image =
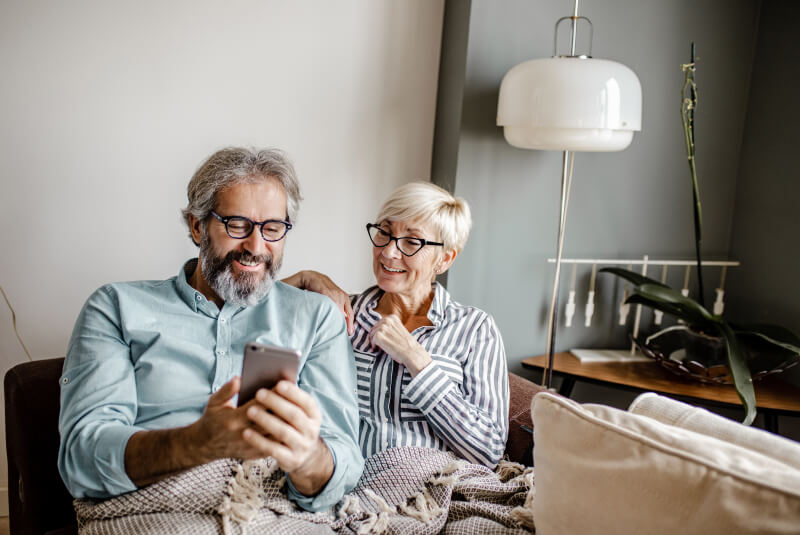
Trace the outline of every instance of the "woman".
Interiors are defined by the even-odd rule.
[[[373,269],[377,284],[352,298],[351,337],[356,361],[360,423],[360,444],[365,457],[395,446],[421,446],[452,451],[470,461],[494,467],[504,453],[508,418],[508,381],[505,354],[500,334],[492,318],[481,310],[455,302],[444,287],[435,282],[436,275],[447,271],[466,242],[471,225],[470,210],[465,201],[430,183],[417,182],[403,185],[391,195],[380,210],[376,222],[367,225],[373,255]],[[302,271],[284,282],[331,295],[332,282],[322,274]]]

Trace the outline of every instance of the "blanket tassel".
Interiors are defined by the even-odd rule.
[[[535,530],[535,525],[533,513],[533,504],[535,496],[534,475],[533,469],[526,469],[521,476],[528,487],[528,490],[524,504],[511,510],[510,517],[515,520],[528,529]]]
[[[231,518],[241,525],[244,532],[246,526],[257,514],[263,502],[263,481],[269,478],[277,468],[277,462],[270,465],[268,459],[257,459],[243,462],[235,468],[235,473],[229,481],[226,495],[217,511],[222,519],[223,535],[232,535]]]
[[[505,482],[518,476],[523,473],[526,469],[525,465],[503,459],[498,464],[495,471],[501,481]]]

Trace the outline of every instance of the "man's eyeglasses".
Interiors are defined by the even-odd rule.
[[[254,221],[242,216],[233,216],[223,217],[211,210],[213,216],[225,225],[228,236],[235,239],[242,239],[246,238],[252,233],[255,226],[259,226],[261,235],[264,240],[270,242],[280,241],[292,227],[292,224],[287,221],[279,220],[268,220],[261,222]]]
[[[406,256],[412,256],[418,252],[426,245],[437,246],[443,246],[443,243],[430,241],[424,239],[411,237],[396,237],[385,231],[378,225],[367,223],[366,228],[371,241],[377,247],[384,247],[394,240],[399,251]]]

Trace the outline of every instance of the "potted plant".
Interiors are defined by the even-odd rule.
[[[653,349],[663,356],[676,342],[684,344],[688,361],[708,368],[720,364],[718,355],[723,355],[734,386],[746,412],[743,424],[750,425],[756,414],[756,404],[753,386],[753,373],[763,376],[784,370],[797,363],[800,356],[800,339],[788,330],[774,325],[738,325],[729,323],[720,315],[714,315],[695,300],[655,280],[621,268],[605,268],[600,271],[612,273],[632,283],[633,287],[626,302],[643,305],[661,311],[683,321],[684,325],[667,328],[637,343],[640,347]],[[659,344],[658,339],[666,336],[670,333],[680,333],[679,337],[671,336],[672,340]]]
[[[697,103],[695,80],[694,43],[691,62],[682,66],[684,77],[681,111],[686,148],[693,190],[694,207],[695,249],[697,263],[698,301],[688,297],[660,282],[628,270],[617,268],[605,268],[601,270],[619,276],[634,285],[625,303],[641,304],[681,319],[681,324],[663,330],[643,340],[635,341],[645,353],[668,359],[677,347],[681,347],[684,359],[691,365],[704,371],[712,367],[726,366],[735,389],[745,408],[744,424],[750,425],[756,416],[756,404],[752,375],[759,377],[783,370],[797,363],[800,356],[800,339],[788,330],[774,325],[733,325],[720,316],[711,313],[704,307],[700,251],[702,232],[701,208],[694,157],[694,125],[693,116]]]

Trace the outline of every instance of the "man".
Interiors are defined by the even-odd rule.
[[[197,171],[188,185],[189,204],[183,212],[192,240],[200,247],[198,259],[188,261],[176,277],[163,281],[116,283],[103,286],[88,299],[74,327],[61,379],[61,396],[59,469],[68,489],[76,497],[106,498],[131,491],[183,470],[225,457],[248,459],[272,456],[288,477],[289,498],[305,509],[315,511],[329,508],[357,483],[364,465],[359,446],[354,360],[342,315],[328,298],[274,281],[281,263],[285,236],[296,216],[301,197],[293,166],[281,151],[231,148],[216,152]],[[236,408],[244,344],[253,341],[302,350],[297,384],[283,380],[270,390],[261,389],[254,400]]]

